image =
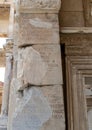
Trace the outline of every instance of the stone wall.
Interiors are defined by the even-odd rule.
[[[17,1],[19,0],[17,0],[16,5],[15,23],[14,38],[14,54],[13,77],[11,85],[10,96],[9,112],[8,125],[8,130],[52,130],[50,129],[57,130],[65,130],[65,121],[64,108],[63,89],[62,70],[61,55],[60,46],[59,29],[58,14],[60,7],[61,3],[60,0],[37,0],[31,1],[27,0],[26,2],[23,0]]]

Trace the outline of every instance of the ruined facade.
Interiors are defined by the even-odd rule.
[[[60,130],[92,130],[92,44],[92,26],[92,2],[87,0],[82,1],[82,0],[30,0],[16,0],[14,1],[7,1],[4,3],[0,2],[0,9],[6,9],[5,4],[10,13],[9,14],[8,27],[8,31],[1,29],[0,35],[7,36],[6,43],[4,46],[3,52],[4,61],[0,63],[5,63],[6,68],[4,85],[3,92],[1,113],[0,120],[0,130]]]

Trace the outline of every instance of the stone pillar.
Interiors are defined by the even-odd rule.
[[[13,29],[14,25],[14,6],[13,1],[11,1],[10,10],[9,22],[8,33],[8,38],[13,38],[13,33],[14,29],[13,31],[14,27]]]
[[[3,94],[2,106],[1,113],[2,116],[8,116],[8,110],[9,100],[9,96],[10,84],[11,80],[12,68],[12,54],[8,53],[6,53],[6,62],[5,75],[4,85]]]
[[[7,129],[10,130],[52,130],[50,129],[57,130],[65,130],[65,119],[64,112],[63,89],[62,72],[61,57],[60,46],[59,29],[58,14],[61,4],[60,0],[25,0],[27,1],[21,0],[21,2],[17,0],[16,7],[16,23],[18,31],[15,35],[15,42],[18,49],[17,50],[18,54],[17,71],[17,77],[13,81],[12,87],[17,89],[13,90],[15,92],[13,96],[13,98],[16,93],[20,93],[16,96],[16,103],[15,107],[13,111],[11,120],[9,124],[11,126]],[[11,103],[12,101],[12,96],[11,98]]]
[[[6,129],[4,130],[8,129],[7,128],[8,112],[9,104],[9,98],[10,86],[12,75],[12,58],[13,60],[12,51],[12,40],[10,39],[8,40],[7,41],[5,47],[4,45],[6,56],[6,62],[5,75],[4,86],[3,91],[2,106],[1,110],[0,125],[0,130]]]

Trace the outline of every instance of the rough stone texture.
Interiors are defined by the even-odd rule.
[[[61,37],[61,42],[66,44],[66,46],[65,51],[66,55],[72,56],[76,55],[76,56],[80,55],[78,56],[89,56],[90,55],[91,57],[92,53],[92,35],[90,34],[62,34]],[[76,42],[77,40],[77,44]]]
[[[15,50],[14,53],[14,73],[12,82],[11,87],[10,103],[9,107],[10,109],[9,111],[8,130],[52,130],[50,129],[57,130],[65,130],[65,125],[64,104],[63,100],[62,79],[62,75],[60,46],[59,29],[58,16],[57,14],[60,8],[61,1],[59,0],[26,0],[28,1],[21,0],[17,0],[16,3],[16,7],[15,28],[15,32],[14,37],[15,41],[14,46]],[[14,106],[12,106],[14,101]],[[16,74],[15,72],[16,70],[17,72]],[[18,56],[17,54],[18,51]]]
[[[70,1],[66,0],[62,0],[61,12],[62,11],[75,11],[73,12],[78,11],[83,11],[83,5],[82,0],[68,0]]]
[[[46,7],[46,9],[53,8],[57,8],[59,6],[60,8],[60,0],[55,1],[57,0],[27,0],[27,2],[23,0],[20,0],[20,5],[25,7],[25,6],[33,8],[41,8],[45,9]]]
[[[18,42],[17,38],[18,40],[17,36],[18,38],[18,26],[16,25],[19,25],[15,23],[14,32],[14,39],[17,39],[14,41],[13,52],[13,73],[12,78],[13,76],[10,87],[10,92],[9,105],[9,109],[8,116],[9,114],[8,119],[8,123],[7,128],[8,130],[12,130],[11,127],[13,116],[12,116],[15,110],[16,102],[16,98],[18,94],[18,92],[16,90],[17,87],[15,87],[19,85],[16,83],[18,83],[16,79],[17,73],[17,65],[18,55],[17,54],[18,50],[18,46],[16,46],[17,41]]]
[[[38,14],[41,9],[41,13],[44,13],[44,9],[46,13],[47,12],[51,12],[56,13],[54,12],[58,13],[59,10],[61,5],[61,1],[59,0],[55,1],[57,0],[26,0],[28,1],[20,0],[21,1],[17,0],[16,3],[16,9],[18,13],[19,11],[22,12],[20,11],[25,12],[25,8],[28,12],[29,9],[31,12],[37,12],[38,10]]]
[[[66,0],[62,0],[62,4],[60,14],[60,26],[63,27],[84,27],[85,25],[85,18],[84,17],[85,15],[83,11],[85,10],[83,10],[84,4],[83,6],[84,2],[81,0],[68,0],[70,1]]]
[[[65,124],[64,105],[63,94],[62,85],[52,85],[54,86],[49,86],[41,87],[41,91],[42,91],[44,95],[47,99],[48,100],[52,110],[52,117],[45,123],[41,129],[42,130],[51,130],[52,127],[53,129],[54,130],[58,130],[56,129],[60,130],[58,129],[62,130],[65,130]]]
[[[3,91],[4,89],[3,95],[2,104],[1,115],[4,116],[8,116],[8,112],[9,98],[10,84],[11,80],[11,75],[12,71],[11,73],[12,69],[12,62],[11,64],[12,60],[12,54],[8,53],[6,56],[6,66],[5,75],[4,86]]]
[[[19,27],[18,46],[23,46],[35,44],[58,44],[59,42],[59,32],[58,17],[56,14],[21,14],[19,18]]]
[[[10,94],[9,107],[9,111],[8,115],[9,115],[8,119],[8,123],[7,128],[8,130],[12,130],[11,126],[13,118],[13,115],[15,111],[15,107],[17,106],[16,103],[17,96],[18,98],[19,96],[18,90],[17,92],[16,89],[17,87],[15,86],[18,86],[18,83],[16,79],[14,78],[13,78],[11,83],[10,90]]]
[[[74,12],[70,11],[66,11],[64,12],[63,12],[59,15],[62,15],[60,17],[62,18],[60,23],[61,25],[61,27],[83,27],[84,25],[84,21],[83,12],[77,12],[79,11]]]
[[[65,122],[64,117],[64,108],[63,99],[62,90],[62,86],[56,85],[58,86],[46,86],[41,88],[39,87],[33,87],[25,89],[23,93],[23,97],[18,100],[17,104],[18,104],[16,108],[15,113],[13,118],[13,122],[12,129],[15,130],[44,130],[46,129],[51,130],[49,129],[53,128],[53,130],[57,130],[58,127],[58,130],[63,130],[65,129],[64,122]],[[57,94],[58,92],[58,96]],[[24,125],[25,123],[25,127]]]
[[[19,49],[18,60],[18,69],[17,78],[25,84],[30,83],[28,84],[37,85],[44,85],[48,84],[46,85],[53,84],[62,84],[62,75],[61,62],[60,58],[61,58],[60,50],[60,46],[58,45],[33,45],[32,47],[28,47],[23,49]]]
[[[11,129],[17,130],[15,129],[20,130],[20,129],[23,130],[35,130],[40,129],[40,128],[42,125],[43,124],[50,118],[52,113],[51,110],[51,109],[46,99],[41,92],[37,89],[33,87],[32,89],[31,87],[31,89],[27,91],[28,90],[24,90],[24,95],[23,99],[20,99],[23,101],[18,101],[18,107],[16,107],[14,116],[13,121],[13,126],[12,126],[13,128]],[[23,125],[24,123],[25,125],[25,126]]]

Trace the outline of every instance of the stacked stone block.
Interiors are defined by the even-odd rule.
[[[15,107],[12,113],[12,117],[9,126],[8,130],[52,130],[50,129],[57,130],[65,130],[65,121],[64,110],[63,91],[62,84],[63,86],[62,77],[62,72],[61,55],[60,48],[59,29],[58,14],[60,7],[60,0],[37,0],[31,1],[27,0],[26,3],[24,0],[20,0],[20,1],[21,2],[17,1],[16,6],[16,24],[17,30],[15,36],[15,43],[17,47],[17,53],[18,57],[17,62],[17,73],[16,78],[13,79],[12,86],[16,88],[16,89],[12,91],[16,91]],[[12,100],[12,95],[11,98]]]

